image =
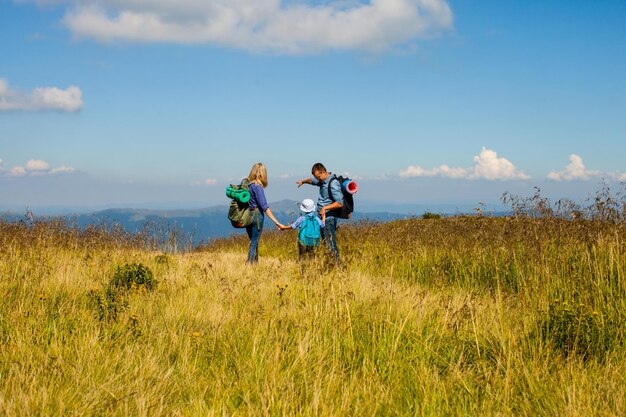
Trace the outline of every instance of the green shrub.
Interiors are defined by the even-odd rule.
[[[610,333],[612,327],[607,325],[599,312],[582,303],[572,304],[567,301],[561,302],[555,300],[551,303],[540,324],[539,330],[543,339],[552,345],[555,349],[566,357],[576,354],[585,359],[592,357],[601,360],[612,347],[614,339]]]
[[[426,212],[422,214],[422,219],[440,219],[442,216],[439,214],[434,213],[430,212]]]
[[[132,264],[126,264],[122,266],[118,266],[114,275],[109,284],[110,287],[118,289],[123,288],[129,289],[133,287],[143,287],[149,290],[153,290],[156,286],[156,281],[152,272],[150,269],[142,264],[130,263]]]
[[[167,266],[170,264],[171,260],[170,256],[169,256],[166,254],[161,254],[156,256],[155,256],[154,260],[158,265],[162,265]]]
[[[125,310],[128,306],[128,302],[122,296],[119,292],[108,289],[103,292],[97,289],[93,289],[87,294],[88,304],[89,308],[95,312],[97,317],[101,321],[117,321],[118,315],[121,311]]]

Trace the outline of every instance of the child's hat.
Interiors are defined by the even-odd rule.
[[[303,212],[308,213],[313,212],[315,209],[315,202],[311,199],[304,199],[300,205],[300,208]]]

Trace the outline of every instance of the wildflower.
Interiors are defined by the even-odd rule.
[[[200,337],[201,335],[201,333],[197,331],[195,331],[191,333],[191,336],[195,339]]]
[[[277,293],[278,296],[282,296],[286,290],[288,286],[288,284],[287,283],[281,284],[277,282],[276,284],[275,284],[278,290]]]
[[[44,301],[48,299],[47,295],[43,293],[40,293],[38,296],[38,298],[42,301]]]

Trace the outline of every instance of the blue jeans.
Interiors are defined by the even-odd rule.
[[[258,210],[255,213],[254,220],[250,225],[246,226],[246,230],[248,235],[250,239],[250,245],[249,249],[247,263],[253,264],[258,262],[258,247],[263,227],[264,219],[264,213]]]
[[[321,229],[322,238],[326,245],[328,250],[332,253],[336,261],[339,265],[340,259],[339,252],[336,239],[337,217],[328,216],[326,219],[324,228]]]

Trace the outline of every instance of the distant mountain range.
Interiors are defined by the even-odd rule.
[[[243,232],[242,230],[233,228],[227,218],[228,205],[219,205],[200,209],[180,210],[117,209],[109,209],[88,213],[41,216],[48,219],[65,218],[82,228],[91,225],[119,225],[128,231],[134,233],[147,228],[154,232],[161,231],[176,230],[188,237],[194,245],[217,238],[224,237]],[[290,200],[283,200],[269,204],[272,211],[280,222],[287,224],[296,219],[299,214],[298,202]],[[382,212],[362,212],[356,211],[349,221],[367,220],[384,222],[409,217],[405,214]],[[26,219],[25,213],[8,212],[0,215],[0,218],[9,221],[17,221]],[[266,227],[268,222],[272,222],[266,218]]]

